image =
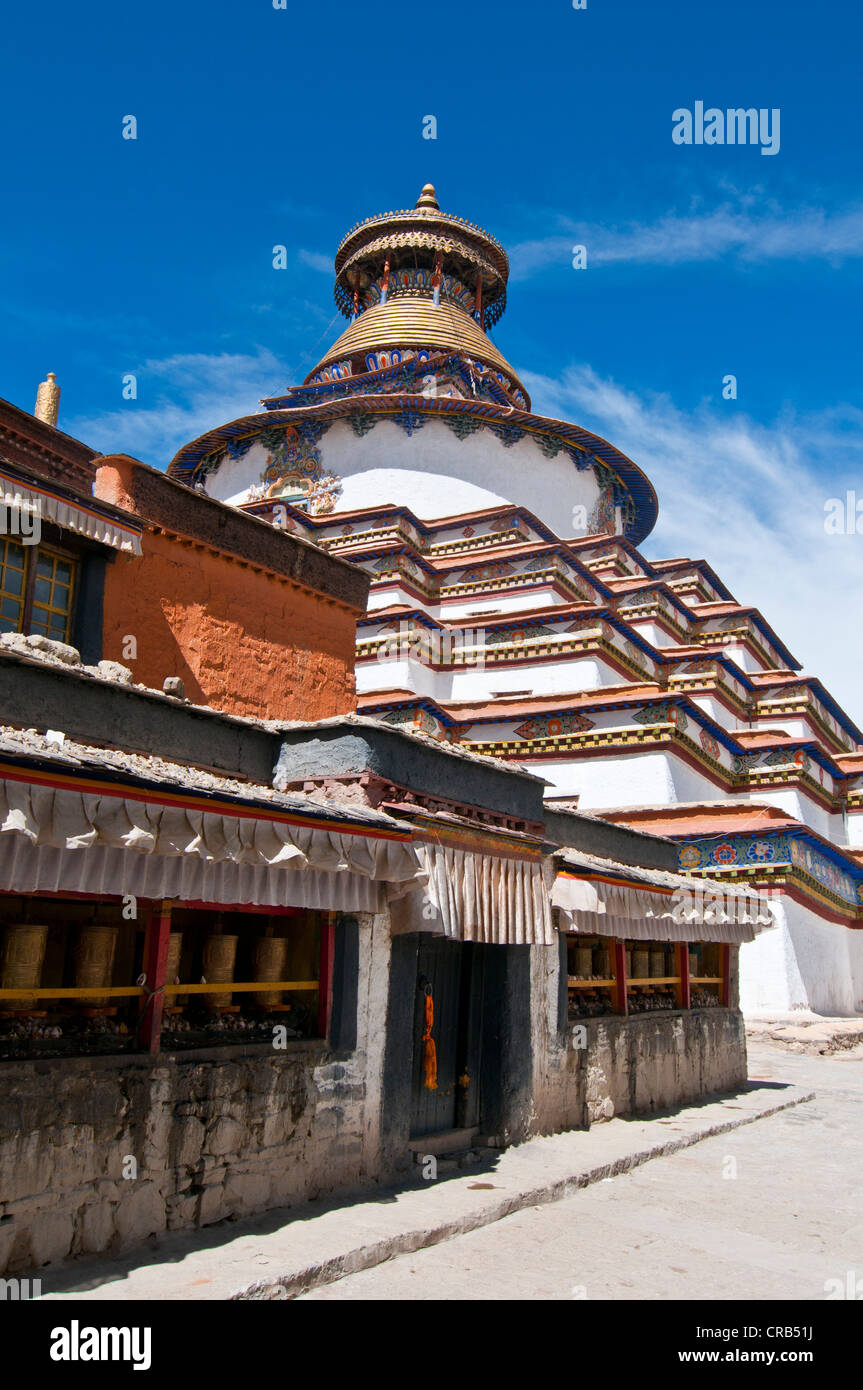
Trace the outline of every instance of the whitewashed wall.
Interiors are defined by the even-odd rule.
[[[808,1010],[829,1015],[847,1015],[855,1012],[863,994],[863,942],[859,941],[860,933],[819,917],[815,912],[784,895],[770,905],[778,924],[741,948],[740,990],[742,1011],[746,1014]]]
[[[334,472],[343,480],[344,490],[338,504],[340,511],[386,504],[405,504],[423,521],[501,504],[523,504],[560,535],[573,535],[573,510],[582,506],[589,516],[599,496],[599,486],[593,470],[579,471],[565,454],[546,460],[536,443],[526,437],[507,449],[488,429],[481,429],[461,441],[444,422],[430,418],[411,436],[391,420],[383,419],[367,434],[359,439],[347,421],[335,422],[319,442],[323,468]],[[209,494],[233,505],[245,500],[248,488],[259,481],[266,463],[266,450],[255,444],[241,460],[225,460],[206,482]]]

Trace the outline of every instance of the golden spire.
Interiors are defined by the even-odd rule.
[[[36,417],[44,422],[56,427],[58,417],[59,403],[61,391],[56,382],[56,376],[54,372],[49,372],[45,381],[41,382],[38,387],[36,403],[34,413]]]
[[[428,183],[423,187],[420,196],[415,206],[418,208],[430,208],[439,211],[439,204],[437,200],[435,188],[432,184]]]

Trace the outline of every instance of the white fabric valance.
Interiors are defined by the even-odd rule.
[[[77,504],[70,500],[34,486],[28,486],[14,477],[0,472],[0,506],[38,516],[74,533],[82,535],[121,551],[137,555],[142,554],[141,531],[95,509],[91,510],[83,501]]]
[[[302,871],[314,870],[330,874],[350,873],[373,880],[401,883],[424,881],[421,864],[411,842],[370,833],[350,833],[325,825],[310,825],[269,818],[257,809],[238,815],[134,798],[126,794],[92,793],[9,779],[0,781],[0,839],[23,837],[36,847],[58,849],[72,853],[91,852],[96,848],[130,852],[135,857],[179,858],[212,865],[227,864],[264,869]]]
[[[564,931],[615,938],[650,941],[713,942],[740,944],[754,940],[759,929],[750,924],[731,922],[688,922],[676,921],[668,914],[663,916],[627,917],[597,912],[570,912],[565,909],[559,909],[559,928]]]
[[[507,857],[421,841],[415,845],[428,883],[422,893],[414,892],[390,904],[393,932],[427,931],[457,940],[502,945],[553,945],[556,939],[551,918],[549,895],[540,859]]]
[[[566,930],[642,940],[745,942],[753,940],[758,931],[774,924],[769,906],[754,890],[745,885],[732,885],[607,860],[579,851],[566,851],[558,857],[559,872],[552,890],[552,903],[561,910],[560,925]]]
[[[169,899],[222,905],[247,904],[268,907],[293,907],[332,911],[376,913],[385,909],[384,884],[354,872],[341,873],[208,861],[197,858],[137,854],[124,849],[94,847],[85,851],[36,846],[25,835],[0,835],[0,882],[5,890],[22,894],[39,892],[96,894],[112,896],[129,894],[142,899]]]

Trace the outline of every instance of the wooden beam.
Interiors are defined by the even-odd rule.
[[[321,913],[319,972],[317,1031],[320,1038],[328,1038],[332,1007],[332,996],[334,951],[335,913]]]
[[[676,942],[675,947],[676,971],[679,978],[675,987],[677,1007],[681,1009],[689,1009],[691,1005],[691,986],[689,966],[689,942]]]
[[[720,946],[721,976],[722,982],[720,988],[720,1004],[725,1007],[729,1007],[730,997],[731,946],[723,942]]]
[[[160,1051],[160,1039],[171,922],[171,904],[168,900],[157,903],[148,904],[147,911],[143,961],[143,972],[148,996],[138,1031],[138,1041],[140,1046],[155,1055]]]
[[[628,1015],[628,1007],[626,969],[625,940],[614,940],[612,949],[613,969],[615,982],[614,995],[614,1005],[616,1013],[626,1016]]]

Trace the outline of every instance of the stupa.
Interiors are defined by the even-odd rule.
[[[741,949],[741,1003],[748,1013],[802,1009],[849,1015],[863,996],[863,736],[818,679],[808,676],[756,607],[738,601],[706,561],[688,558],[648,559],[639,549],[655,525],[658,498],[643,471],[610,443],[576,424],[536,415],[520,378],[488,334],[505,309],[509,265],[504,248],[482,228],[440,210],[434,188],[427,184],[414,208],[371,217],[351,228],[335,254],[335,300],[349,324],[301,384],[262,402],[262,411],[214,428],[180,449],[169,468],[174,477],[287,529],[366,569],[373,576],[369,608],[358,629],[356,673],[360,712],[523,765],[546,777],[548,801],[675,838],[684,871],[756,886],[769,898],[775,926]]]

